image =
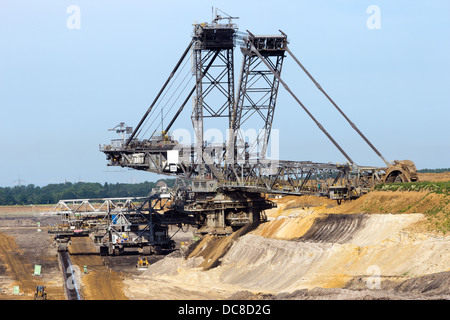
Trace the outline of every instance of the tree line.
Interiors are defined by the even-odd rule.
[[[20,205],[43,204],[54,204],[63,199],[88,199],[101,198],[124,197],[138,197],[147,196],[159,181],[164,181],[168,187],[173,187],[176,179],[161,179],[156,182],[145,182],[133,184],[121,183],[112,184],[108,183],[103,184],[99,183],[87,182],[51,184],[41,187],[30,184],[26,186],[0,187],[0,205]]]
[[[418,170],[418,172],[423,173],[437,173],[450,172],[450,168],[442,168],[438,169],[424,169]]]

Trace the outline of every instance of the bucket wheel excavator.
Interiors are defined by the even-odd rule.
[[[325,196],[338,201],[357,198],[367,192],[377,183],[417,181],[417,173],[413,162],[408,160],[388,162],[305,68],[290,49],[287,35],[280,30],[276,35],[256,35],[249,31],[240,32],[233,20],[237,19],[222,12],[224,16],[218,15],[216,9],[216,16],[211,23],[194,24],[193,36],[191,40],[155,98],[135,128],[126,127],[123,137],[99,148],[106,155],[109,166],[117,166],[177,177],[178,188],[173,191],[170,210],[166,213],[176,216],[180,214],[194,217],[200,233],[212,232],[226,234],[246,224],[261,220],[263,211],[275,205],[266,198],[268,194]],[[276,109],[282,112],[293,112],[285,107],[277,105],[277,97],[280,85],[287,91],[298,105],[349,162],[343,163],[317,163],[309,161],[286,161],[267,156],[269,146],[277,137],[273,135],[272,124]],[[292,90],[281,76],[284,59],[288,56],[292,58],[349,124],[384,162],[386,167],[364,166],[356,164]],[[180,133],[188,130],[171,131],[174,124],[179,119],[189,101],[193,101],[190,117],[194,136],[193,143]],[[243,56],[238,82],[235,87],[234,62],[234,49],[237,43]],[[226,133],[221,135],[222,140],[217,139],[218,134],[211,135],[211,130],[217,133],[219,125]]]

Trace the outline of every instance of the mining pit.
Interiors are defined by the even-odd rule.
[[[426,213],[433,206],[439,206],[444,214],[450,212],[449,195],[423,192],[373,191],[357,200],[337,205],[335,201],[311,196],[303,197],[286,196],[275,200],[279,206],[266,212],[267,222],[247,226],[227,237],[208,235],[196,242],[192,241],[195,229],[186,227],[175,234],[176,250],[158,255],[148,255],[149,267],[141,270],[135,267],[140,254],[134,253],[118,256],[99,256],[89,237],[73,238],[68,250],[72,264],[78,267],[76,271],[82,300],[132,300],[155,299],[163,300],[230,299],[236,300],[355,299],[450,299],[450,235],[433,230],[433,222]],[[47,232],[47,227],[59,223],[59,217],[40,215],[48,208],[36,206],[23,207],[1,207],[0,212],[0,300],[33,300],[37,285],[44,285],[49,300],[66,300],[61,264],[51,236]],[[41,266],[40,275],[34,275],[36,265]],[[173,234],[178,228],[174,227],[169,231]],[[182,242],[191,244],[181,246]]]

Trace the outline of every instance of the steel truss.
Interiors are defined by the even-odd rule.
[[[234,142],[238,139],[237,144],[243,146],[245,142],[242,136],[239,136],[241,129],[249,119],[254,120],[254,115],[258,115],[263,124],[259,126],[258,135],[254,142],[255,145],[248,147],[249,157],[257,159],[264,159],[266,156],[269,139],[272,127],[279,84],[279,80],[273,73],[273,71],[280,76],[285,53],[285,46],[287,42],[287,37],[283,35],[279,36],[255,36],[251,34],[245,43],[241,48],[243,55],[243,59],[236,105],[233,114],[231,127],[232,131],[235,135],[234,139],[230,137],[229,142]],[[252,44],[257,46],[261,56],[254,54],[251,50]],[[230,144],[229,149],[234,149]],[[270,65],[270,70],[266,65]],[[254,123],[251,125],[256,128]]]
[[[172,174],[193,181],[200,181],[193,184],[193,190],[209,192],[233,188],[250,192],[277,193],[302,195],[307,194],[330,196],[329,188],[339,185],[346,186],[350,189],[348,194],[359,195],[372,185],[366,181],[379,181],[380,173],[384,168],[364,168],[356,166],[353,162],[341,165],[303,161],[279,161],[265,158],[275,110],[279,84],[286,85],[281,78],[282,65],[287,49],[287,38],[285,34],[269,36],[256,36],[251,33],[243,39],[242,51],[243,57],[236,103],[233,104],[232,55],[233,42],[219,43],[217,37],[211,40],[207,32],[221,30],[219,25],[202,25],[195,27],[192,49],[195,53],[196,95],[192,117],[196,140],[195,145],[181,145],[166,134],[155,136],[150,140],[133,140],[125,147],[106,145],[101,149],[107,156],[110,161],[109,165],[126,167],[164,174]],[[203,139],[204,118],[229,117],[229,139],[227,144],[204,144]],[[250,118],[258,118],[262,120],[259,135],[254,142],[257,146],[244,143],[242,133],[243,127]],[[215,110],[205,101],[214,89],[222,98],[222,102]],[[321,181],[316,177],[323,177],[325,171],[331,176],[341,178],[335,181]],[[223,28],[227,33],[224,39],[228,38],[235,30],[233,25],[227,25]],[[214,188],[201,188],[202,181],[212,180]],[[170,163],[169,154],[175,152],[177,161]],[[214,68],[220,72],[211,73]],[[325,129],[317,122],[320,128]]]
[[[68,238],[90,236],[101,254],[121,254],[125,248],[138,248],[139,252],[148,253],[165,249],[170,249],[174,248],[174,242],[168,237],[168,225],[173,223],[164,221],[163,215],[157,211],[164,210],[169,197],[159,194],[154,194],[148,197],[91,199],[61,200],[45,215],[60,215],[62,224],[49,229],[49,233],[54,235],[56,241],[60,243],[66,243]]]
[[[212,165],[213,161],[209,159],[210,154],[204,151],[204,134],[205,118],[228,118],[229,127],[231,124],[231,114],[234,103],[234,68],[233,64],[234,40],[236,29],[235,24],[220,25],[216,23],[195,25],[194,30],[194,42],[193,49],[195,58],[194,63],[194,67],[196,78],[196,93],[192,117],[191,116],[195,137],[195,165],[198,166],[198,173],[200,177],[204,177],[208,172],[212,171],[216,178],[222,178],[221,173]]]

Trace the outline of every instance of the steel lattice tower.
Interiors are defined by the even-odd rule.
[[[193,41],[194,63],[193,67],[196,78],[196,94],[194,98],[194,105],[191,118],[193,125],[195,136],[197,159],[196,161],[199,166],[199,176],[202,177],[205,173],[205,165],[213,163],[207,159],[203,159],[204,151],[204,140],[205,118],[228,118],[229,127],[231,127],[231,116],[234,105],[234,71],[233,62],[235,42],[234,39],[237,28],[234,24],[218,24],[214,22],[210,24],[204,23],[195,25]],[[217,179],[220,173],[215,172]]]

